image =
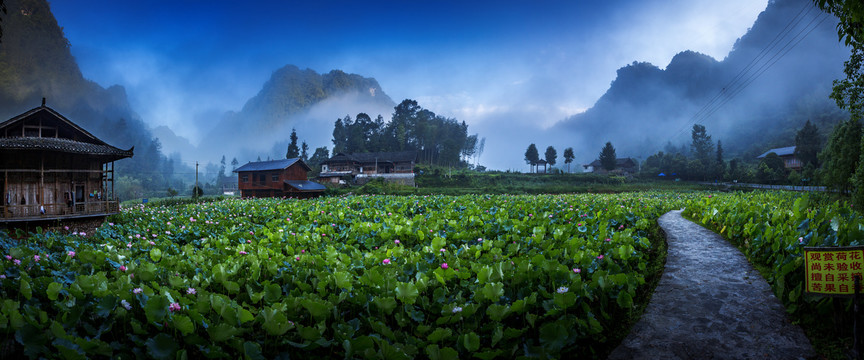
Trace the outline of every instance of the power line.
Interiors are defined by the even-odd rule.
[[[671,139],[679,137],[693,124],[705,121],[736,96],[787,54],[823,22],[829,17],[823,12],[820,20],[814,26],[813,23],[820,18],[819,14],[815,15],[807,24],[766,60],[762,62],[778,45],[782,43],[813,10],[811,4],[807,3],[770,42],[766,44],[758,54],[743,68],[713,97],[695,113]]]

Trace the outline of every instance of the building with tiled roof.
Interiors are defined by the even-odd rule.
[[[3,191],[3,201],[0,207],[0,223],[21,222],[71,218],[104,217],[119,211],[118,201],[114,197],[114,162],[118,160],[133,157],[133,148],[123,150],[105,143],[46,105],[43,98],[43,105],[0,123],[0,185]]]
[[[238,175],[238,187],[241,192],[241,196],[245,198],[272,197],[284,197],[305,198],[319,196],[326,190],[325,186],[308,180],[307,174],[311,169],[299,158],[250,162],[234,170]]]

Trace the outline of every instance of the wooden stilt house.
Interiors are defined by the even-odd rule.
[[[133,156],[133,148],[122,150],[107,144],[46,105],[44,99],[42,105],[4,122],[0,123],[0,187],[3,191],[3,199],[0,208],[0,223],[52,220],[71,218],[103,217],[119,211],[119,205],[113,192],[114,161]]]

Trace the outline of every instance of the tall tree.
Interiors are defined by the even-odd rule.
[[[722,180],[724,177],[726,169],[726,165],[723,156],[723,150],[722,143],[719,139],[717,142],[716,152],[715,167],[714,173],[715,177]]]
[[[308,165],[313,166],[318,166],[325,160],[329,159],[329,153],[327,147],[317,147],[311,157],[309,158]]]
[[[232,170],[236,170],[239,164],[238,158],[234,157],[231,162]]]
[[[600,152],[599,157],[600,162],[602,168],[608,171],[615,170],[617,163],[617,158],[615,149],[611,142],[607,142]]]
[[[803,128],[796,133],[795,144],[795,155],[802,163],[802,167],[810,164],[815,168],[819,166],[818,158],[818,154],[822,147],[821,139],[818,128],[808,120],[807,120]]]
[[[301,151],[300,156],[301,158],[304,162],[308,160],[308,153],[309,147],[308,145],[304,140],[301,145]]]
[[[347,145],[347,140],[348,136],[342,118],[339,118],[335,121],[333,133],[333,137],[332,141],[334,145],[333,152],[335,154],[344,152]],[[346,115],[346,118],[350,120],[350,117]]]
[[[826,146],[819,155],[819,157],[823,164],[823,172],[824,182],[832,188],[845,192],[849,190],[851,185],[851,179],[856,170],[860,158],[860,154],[862,130],[861,124],[855,119],[849,119],[836,125],[834,130]]]
[[[548,146],[545,152],[544,156],[547,163],[549,164],[550,168],[556,163],[557,159],[557,150],[552,146]]]
[[[570,171],[570,163],[572,163],[575,158],[575,156],[574,151],[572,147],[569,147],[564,150],[564,152],[563,156],[565,160],[565,164],[567,164],[568,168],[568,174]]]
[[[296,129],[292,129],[290,137],[290,142],[286,154],[286,158],[290,159],[295,158],[299,156],[298,137],[296,133]]]
[[[524,159],[532,168],[538,163],[539,159],[539,152],[535,144],[531,143],[526,150]]]
[[[704,126],[699,124],[694,124],[691,133],[692,142],[691,143],[691,151],[694,157],[699,163],[699,167],[692,169],[694,173],[691,175],[697,178],[706,179],[714,167],[712,163],[712,155],[714,152],[714,145]]]
[[[219,171],[217,176],[216,183],[217,186],[221,186],[227,178],[226,173],[226,169],[227,165],[226,162],[226,157],[224,154],[221,159],[220,164]]]

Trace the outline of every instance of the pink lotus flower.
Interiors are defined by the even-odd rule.
[[[171,303],[169,306],[169,310],[173,312],[173,311],[177,311],[181,310],[181,308],[180,304],[175,302],[176,303]]]
[[[149,241],[149,244],[152,245],[156,245],[155,242],[151,241]]]
[[[0,274],[0,279],[5,279],[7,278],[5,274]]]
[[[299,255],[298,257],[297,255],[295,258],[295,261],[299,261],[300,259]]]
[[[196,289],[191,287],[187,289],[187,294],[191,294],[193,295],[197,293]]]
[[[18,259],[13,259],[13,263],[16,265],[20,265],[21,263],[22,262]]]
[[[121,305],[127,310],[131,310],[131,308],[132,308],[130,303],[124,299],[122,300],[121,301]]]
[[[68,226],[64,226],[64,230],[67,230],[68,232],[69,228]]]
[[[440,265],[442,269],[447,269],[449,267],[447,263],[443,263]]]
[[[394,241],[396,245],[400,244],[400,239],[399,241],[398,239]]]
[[[605,240],[606,242],[610,242],[613,240],[610,238],[606,238]]]
[[[249,254],[245,251],[239,251],[239,254],[244,255]]]
[[[74,251],[68,251],[67,254],[69,257],[74,257],[76,254],[76,252]]]
[[[597,259],[603,259],[604,258],[604,254],[603,256],[602,254],[598,256]]]
[[[252,243],[252,241],[251,240],[247,240],[247,243]]]
[[[41,259],[42,258],[38,255],[34,255],[34,258],[35,262],[39,262]]]
[[[12,256],[11,255],[7,255],[4,257],[8,260],[12,260]]]
[[[120,271],[125,271],[123,272],[127,271],[127,267],[125,265],[121,265],[119,268]]]
[[[387,265],[391,263],[391,261],[388,257],[387,259],[385,259],[381,262],[385,265]]]
[[[132,290],[133,294],[141,294],[143,292],[142,288],[136,288]]]
[[[133,246],[131,242],[130,242],[126,244],[127,248],[131,248]]]
[[[577,273],[581,273],[581,269],[579,268],[575,268],[574,267],[573,272],[579,274]]]

